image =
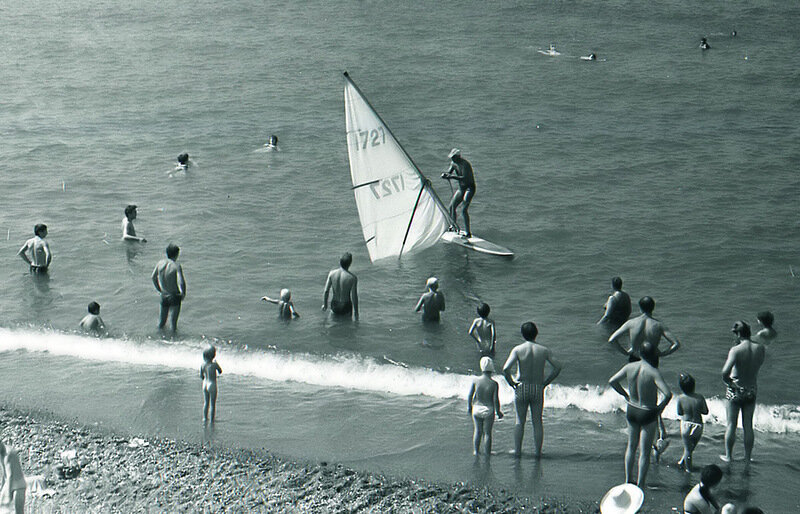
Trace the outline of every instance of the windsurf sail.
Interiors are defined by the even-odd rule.
[[[352,183],[364,237],[371,261],[402,255],[427,248],[436,243],[451,224],[449,214],[429,182],[346,72],[345,73],[344,97],[347,141]]]

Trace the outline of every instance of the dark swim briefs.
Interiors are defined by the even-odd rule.
[[[30,272],[34,274],[47,274],[48,270],[48,266],[40,266],[31,264],[30,267]]]
[[[342,316],[347,315],[351,315],[353,310],[352,304],[349,300],[345,302],[339,302],[335,300],[332,300],[330,306],[331,313]]]
[[[650,409],[639,407],[629,404],[627,404],[626,418],[630,424],[645,426],[655,422],[658,417],[658,413],[656,409]]]
[[[161,306],[164,308],[176,307],[181,305],[182,298],[180,296],[167,294],[162,294],[161,299]]]

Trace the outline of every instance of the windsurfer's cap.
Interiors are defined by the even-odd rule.
[[[460,156],[461,154],[461,153],[460,149],[456,148],[452,148],[448,156],[448,158],[452,158],[455,156]]]
[[[431,277],[427,279],[426,283],[426,287],[438,286],[438,279],[435,277]]]

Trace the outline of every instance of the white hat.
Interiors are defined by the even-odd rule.
[[[644,493],[640,488],[633,484],[626,483],[615,486],[608,491],[600,502],[600,510],[601,514],[634,514],[640,510],[644,500]]]
[[[448,156],[448,158],[450,158],[452,159],[453,157],[458,155],[459,157],[461,154],[461,153],[460,149],[456,148],[452,148]]]
[[[722,514],[735,514],[736,510],[736,506],[735,505],[731,503],[726,503],[722,508],[720,512]]]
[[[291,297],[291,291],[287,288],[282,288],[280,292],[280,296],[281,300],[288,301]]]
[[[426,287],[438,286],[438,279],[435,277],[431,277],[427,279],[426,283]]]
[[[495,370],[494,366],[493,361],[490,357],[485,356],[480,359],[480,368],[482,372],[494,372]]]

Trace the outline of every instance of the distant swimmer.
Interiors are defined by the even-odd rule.
[[[125,207],[125,215],[122,222],[122,239],[126,241],[132,241],[146,243],[146,239],[143,237],[137,237],[133,222],[137,217],[137,206],[132,204]]]
[[[166,249],[166,258],[158,262],[151,276],[154,286],[161,294],[161,304],[158,330],[163,330],[169,314],[171,317],[171,329],[174,334],[177,329],[177,324],[182,302],[186,294],[186,284],[181,265],[176,262],[181,248],[171,242]]]
[[[705,50],[707,50],[711,48],[707,41],[707,38],[703,37],[701,40],[700,47],[700,49]]]
[[[468,394],[468,412],[472,417],[474,426],[473,441],[473,455],[479,455],[481,443],[485,438],[485,450],[487,454],[491,454],[492,446],[492,432],[495,416],[501,419],[505,416],[501,410],[499,398],[499,385],[491,376],[495,370],[493,360],[489,357],[483,356],[480,361],[481,376],[474,378]]]
[[[275,135],[271,135],[269,138],[268,143],[264,144],[265,151],[271,152],[275,152],[279,151],[278,144],[278,137]]]
[[[18,452],[16,449],[7,446],[0,440],[0,460],[2,460],[3,471],[5,482],[2,486],[2,503],[6,504],[9,509],[2,512],[10,512],[13,504],[13,510],[15,514],[23,514],[25,511],[25,500],[27,484],[22,468]]]
[[[452,180],[454,179],[458,181],[458,188],[454,193],[448,208],[454,224],[457,222],[457,216],[456,209],[463,201],[462,212],[464,220],[465,231],[463,235],[468,238],[471,237],[470,224],[470,219],[468,211],[470,205],[476,193],[476,187],[472,165],[461,156],[461,151],[457,148],[453,148],[447,157],[451,159],[450,167],[447,172],[442,174],[442,179]],[[455,225],[450,229],[455,230]]]
[[[52,260],[52,256],[48,243],[45,239],[48,233],[47,225],[43,224],[37,224],[34,228],[34,237],[27,240],[17,253],[29,266],[31,273],[37,273],[46,274]]]
[[[357,278],[349,269],[352,262],[352,255],[347,251],[340,259],[340,267],[329,272],[325,283],[322,310],[325,311],[328,307],[328,300],[331,293],[330,308],[331,312],[337,316],[353,316],[357,321],[359,317],[357,286]]]
[[[525,322],[520,329],[525,341],[513,348],[503,368],[503,372],[507,382],[515,390],[515,402],[516,420],[514,437],[515,441],[514,454],[517,458],[521,457],[524,432],[527,415],[530,410],[531,419],[535,442],[535,456],[541,456],[543,441],[543,427],[542,418],[544,395],[544,389],[561,373],[562,365],[554,359],[549,349],[535,341],[539,331],[533,322]],[[551,370],[546,379],[544,373],[549,362]],[[516,365],[517,369],[516,378],[512,376],[512,370]]]
[[[179,168],[185,170],[189,168],[190,167],[190,163],[189,154],[187,153],[181,153],[177,158],[177,163],[176,168]]]
[[[200,369],[200,377],[203,381],[204,407],[203,405],[204,420],[208,421],[210,415],[210,419],[213,424],[215,419],[216,401],[218,389],[217,386],[217,376],[222,373],[222,369],[215,360],[216,350],[215,346],[210,346],[202,352],[204,361]]]
[[[280,299],[274,299],[264,295],[260,300],[279,305],[279,317],[282,319],[289,320],[301,316],[295,310],[291,298],[291,291],[285,288],[280,291]]]
[[[680,430],[684,448],[683,454],[677,465],[688,472],[692,472],[692,454],[702,436],[704,428],[703,415],[710,413],[705,399],[702,395],[695,392],[695,380],[689,373],[681,373],[679,379],[679,386],[682,392],[678,397],[677,406],[677,413],[680,418]]]
[[[631,302],[630,297],[626,292],[622,291],[622,280],[619,276],[611,278],[612,293],[608,298],[604,305],[605,312],[601,318],[597,321],[597,325],[605,325],[612,334],[623,325],[628,319],[631,313]]]
[[[553,56],[557,56],[561,53],[557,51],[555,45],[551,43],[548,50],[538,50],[538,52],[544,55]]]
[[[438,290],[438,279],[435,277],[430,277],[426,283],[426,292],[422,294],[415,308],[416,313],[422,310],[422,322],[440,322],[440,312],[445,311],[445,298],[443,293]]]
[[[106,328],[102,319],[99,315],[100,311],[100,306],[97,302],[93,301],[88,304],[88,314],[80,321],[80,327],[82,331],[91,333],[95,335],[104,335],[106,332]]]
[[[737,35],[737,31],[734,29],[731,33],[731,37],[736,37]]]
[[[477,309],[478,317],[473,320],[468,332],[476,341],[478,350],[482,356],[494,357],[496,348],[496,331],[494,321],[488,317],[490,310],[490,306],[483,302]]]
[[[768,344],[777,338],[777,331],[773,328],[774,316],[770,311],[762,311],[757,314],[757,322],[763,327],[754,336],[754,341],[764,344]]]
[[[713,464],[702,468],[700,482],[692,488],[685,498],[683,507],[685,514],[700,514],[716,512],[720,509],[718,502],[711,493],[711,489],[720,483],[723,477],[723,471],[717,466]]]
[[[624,365],[608,382],[613,389],[625,398],[627,405],[626,417],[628,426],[628,441],[624,459],[626,482],[637,484],[640,488],[644,488],[659,416],[672,397],[671,392],[658,369],[654,365],[657,354],[655,347],[648,341],[641,346],[641,359]],[[638,473],[634,481],[634,467],[637,449],[639,450]],[[658,403],[659,391],[664,398],[662,402]],[[624,379],[627,383],[627,390],[620,384]]]
[[[596,61],[597,59],[597,55],[594,53],[592,53],[587,56],[581,56],[581,59],[587,61]]]
[[[749,325],[743,321],[737,321],[731,330],[738,337],[738,344],[729,350],[727,359],[722,370],[722,377],[726,385],[727,415],[727,426],[725,436],[725,442],[726,454],[720,457],[726,462],[733,461],[733,447],[735,442],[737,425],[740,411],[744,433],[745,461],[750,462],[754,441],[753,420],[756,404],[758,373],[765,359],[765,346],[751,340],[751,331]]]
[[[639,304],[642,314],[627,321],[609,337],[609,342],[616,345],[619,351],[635,360],[639,358],[643,343],[648,342],[652,344],[656,352],[656,367],[658,363],[658,357],[669,355],[680,349],[680,343],[663,323],[652,316],[655,305],[654,299],[646,295],[639,300]],[[631,345],[630,349],[625,350],[618,340],[624,333],[629,333]],[[662,337],[672,344],[666,351],[659,351],[658,347]]]

